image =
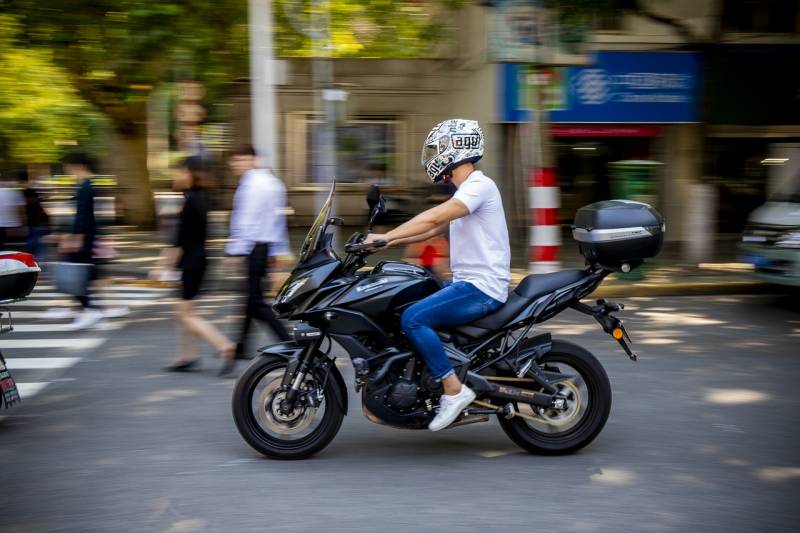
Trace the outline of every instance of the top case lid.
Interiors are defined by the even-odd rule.
[[[36,272],[40,272],[40,268],[31,254],[13,251],[0,251],[0,276],[21,273]]]
[[[596,202],[578,209],[574,221],[574,227],[588,229],[586,230],[661,226],[664,218],[652,207],[645,203],[621,199]]]

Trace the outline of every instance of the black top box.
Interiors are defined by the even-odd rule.
[[[593,203],[577,210],[573,226],[573,238],[578,242],[581,253],[590,264],[625,270],[625,263],[630,269],[638,266],[643,259],[653,257],[661,250],[665,228],[664,220],[661,214],[648,204],[627,200],[610,200]]]
[[[0,302],[8,302],[27,297],[32,292],[41,270],[32,255],[22,252],[0,250]]]

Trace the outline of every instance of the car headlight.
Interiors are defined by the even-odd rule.
[[[800,248],[800,232],[789,232],[781,235],[776,239],[775,244],[776,247],[791,248]]]

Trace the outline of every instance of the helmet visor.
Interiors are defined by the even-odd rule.
[[[431,160],[439,153],[438,146],[438,142],[433,142],[423,146],[421,158],[421,164],[424,166]]]
[[[421,163],[424,167],[435,157],[444,153],[449,146],[450,137],[442,137],[437,140],[430,142],[423,147]]]

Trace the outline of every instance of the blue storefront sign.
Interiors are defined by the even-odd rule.
[[[698,54],[687,52],[598,52],[592,56],[592,64],[586,67],[568,67],[558,76],[550,76],[560,83],[560,87],[547,86],[549,95],[562,91],[563,98],[549,98],[545,105],[549,112],[549,121],[557,123],[682,123],[698,121],[699,59]],[[531,83],[542,83],[529,73],[528,66],[506,64],[501,66],[501,95],[500,120],[514,122],[528,120],[528,93],[535,88]],[[552,101],[561,102],[560,107],[554,108]]]

